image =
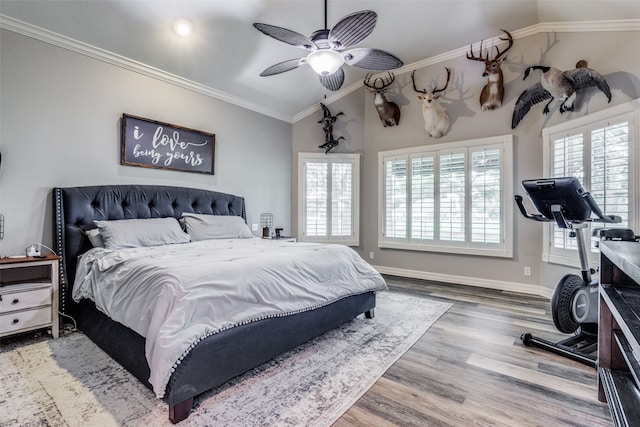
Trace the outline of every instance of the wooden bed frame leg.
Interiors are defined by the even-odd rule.
[[[372,309],[367,311],[363,314],[365,314],[365,318],[369,319],[373,319],[375,316],[375,309]]]
[[[173,406],[169,406],[169,418],[172,423],[175,424],[185,419],[189,416],[193,403],[193,398],[190,398]]]

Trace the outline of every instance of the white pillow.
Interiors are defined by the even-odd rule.
[[[231,215],[208,215],[189,213],[183,213],[187,233],[191,236],[192,241],[214,239],[230,239],[253,238],[254,236],[244,221],[242,217]]]
[[[104,242],[105,248],[110,249],[118,249],[140,247],[165,245],[169,244],[186,243],[190,242],[190,236],[182,230],[177,219],[170,217],[165,218],[132,219],[124,220],[102,221],[98,220],[94,221],[99,230]]]
[[[100,229],[96,228],[95,228],[84,231],[84,233],[87,236],[91,243],[93,247],[104,247],[104,242],[102,237],[100,233]]]

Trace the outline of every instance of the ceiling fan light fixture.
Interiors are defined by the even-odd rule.
[[[344,64],[345,60],[341,53],[331,50],[322,49],[311,52],[306,58],[306,62],[318,75],[325,76],[333,74]]]

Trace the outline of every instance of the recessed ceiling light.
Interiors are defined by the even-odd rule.
[[[191,22],[185,19],[179,19],[174,22],[173,27],[174,32],[180,36],[185,37],[189,36],[192,32],[192,26]]]

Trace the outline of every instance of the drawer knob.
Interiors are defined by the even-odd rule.
[[[14,325],[18,323],[19,321],[19,319],[15,319],[12,321],[12,325],[13,323]]]
[[[18,297],[17,299],[16,297],[12,302],[12,304],[17,304],[19,301]]]

